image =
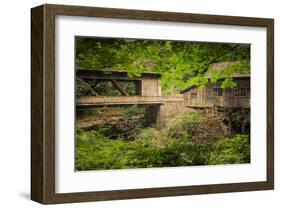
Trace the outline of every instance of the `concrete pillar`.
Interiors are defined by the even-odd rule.
[[[161,122],[160,105],[148,105],[146,108],[146,114],[145,116],[146,120],[146,124],[144,125],[150,126],[154,126],[158,129],[161,129],[162,126]]]

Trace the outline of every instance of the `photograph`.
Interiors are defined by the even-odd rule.
[[[169,197],[175,196],[254,191],[274,189],[274,48],[274,18],[266,18],[259,16],[245,15],[239,9],[240,13],[192,13],[192,10],[156,10],[136,9],[73,5],[44,4],[31,8],[31,75],[30,79],[31,99],[30,161],[31,185],[31,200],[44,204],[52,204],[131,199]]]
[[[197,42],[193,41],[114,38],[75,36],[75,100],[75,171],[126,169],[153,168],[187,166],[202,166],[236,164],[246,164],[251,162],[250,149],[250,77],[250,44],[236,43]]]

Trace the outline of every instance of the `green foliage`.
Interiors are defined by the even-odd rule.
[[[209,164],[215,165],[216,164],[227,164],[250,163],[250,139],[248,135],[237,135],[233,138],[228,138],[220,140],[216,145],[215,148],[210,157]]]
[[[100,94],[98,95],[105,96],[120,96],[122,95],[115,87],[112,83],[111,81],[101,81],[103,82],[99,82],[95,87],[96,91]]]
[[[76,79],[75,88],[75,94],[76,96],[80,96],[87,95],[90,90],[89,84],[88,84],[82,80],[80,79]]]
[[[192,140],[196,134],[198,126],[204,121],[200,113],[195,111],[188,114],[184,113],[172,122],[165,128],[161,130],[157,130],[154,128],[144,128],[140,129],[134,141],[129,141],[122,138],[110,139],[104,135],[104,129],[92,131],[77,130],[76,137],[76,170],[99,170],[110,169],[133,168],[168,167],[175,166],[209,165],[235,163],[246,163],[250,161],[250,149],[249,136],[245,135],[237,135],[232,138],[229,137],[218,140],[213,140],[210,134],[204,135],[204,140]]]
[[[85,108],[80,108],[76,109],[76,127],[85,130],[94,130],[110,139],[122,138],[125,140],[134,140],[139,131],[147,124],[147,120],[145,116],[146,112],[144,106],[140,105],[131,105],[127,106],[117,106],[112,107],[106,106],[101,107]]]
[[[237,86],[238,85],[234,82],[233,78],[227,77],[228,78],[224,78],[226,79],[222,82],[221,87],[224,88],[233,88]]]
[[[163,150],[164,151],[162,156],[163,164],[163,165],[168,167],[171,166],[184,166],[201,165],[205,165],[209,157],[210,151],[212,149],[212,145],[208,143],[198,143],[200,144],[193,143],[187,140],[170,140],[166,145]]]
[[[195,130],[198,126],[202,120],[202,116],[199,111],[190,111],[192,110],[184,112],[181,114],[180,114],[175,118],[168,122],[168,123],[165,129],[163,129],[163,131],[164,135],[170,138],[181,139],[189,139],[191,135],[193,135]]]
[[[142,141],[137,143],[125,141],[120,139],[115,140],[111,140],[101,135],[95,131],[84,132],[78,129],[77,134],[76,161],[76,170],[111,169],[126,168],[149,167],[161,166],[160,158],[161,152],[159,148],[152,146],[148,142]]]
[[[161,140],[161,135],[160,131],[154,128],[153,128],[147,127],[149,128],[145,128],[140,131],[138,136],[138,140],[141,141],[145,142],[147,141],[152,143],[156,143],[157,141]]]
[[[246,44],[203,43],[197,42],[190,42],[154,40],[113,39],[104,39],[81,37],[76,38],[76,66],[80,69],[114,69],[127,71],[129,77],[138,76],[143,72],[157,72],[162,74],[161,83],[163,93],[168,95],[179,92],[189,86],[194,85],[201,86],[206,84],[208,80],[203,76],[210,67],[213,62],[238,61],[237,64],[226,67],[222,72],[218,72],[214,77],[213,81],[223,78],[227,78],[223,84],[224,88],[234,86],[234,82],[229,79],[233,73],[242,72],[242,73],[249,72],[250,46]]]
[[[169,121],[165,128],[162,131],[164,136],[171,138],[180,139],[187,139],[193,142],[213,143],[220,139],[225,137],[230,136],[231,132],[229,128],[220,119],[214,118],[207,118],[203,116],[203,112],[199,111],[191,110],[187,110],[178,115],[173,119]]]
[[[83,170],[162,167],[236,163],[246,163],[250,161],[250,141],[249,136],[237,135],[232,138],[228,135],[221,122],[203,118],[200,112],[195,111],[181,114],[169,123],[160,131],[153,128],[144,128],[145,118],[145,109],[135,106],[124,109],[120,108],[115,111],[115,119],[109,122],[108,118],[113,117],[112,110],[102,109],[82,111],[77,111],[77,116],[82,118],[81,122],[96,121],[95,130],[87,131],[77,130],[76,137],[76,170]],[[102,70],[111,69],[127,71],[129,77],[138,77],[143,72],[154,72],[161,73],[161,85],[164,95],[175,94],[192,85],[203,86],[209,81],[205,73],[213,70],[210,80],[214,83],[220,82],[222,88],[233,88],[237,86],[231,75],[237,73],[249,73],[250,46],[245,44],[229,44],[150,40],[114,39],[104,39],[80,37],[76,39],[76,68],[81,69],[97,69]],[[96,89],[102,95],[120,95],[109,81],[97,84]],[[91,94],[91,90],[86,82],[76,79],[76,95],[79,96]],[[248,124],[249,114],[231,113],[230,122],[234,120]],[[238,61],[220,71],[214,71],[212,63]],[[134,95],[136,88],[132,83],[122,83],[118,84],[130,94]],[[91,118],[87,117],[91,112]]]
[[[143,134],[143,138],[134,142],[120,139],[115,140],[111,140],[94,131],[85,132],[81,130],[77,130],[76,153],[76,170],[97,170],[110,169],[133,168],[167,167],[176,166],[199,165],[204,165],[209,156],[211,145],[209,144],[196,144],[189,142],[186,140],[170,140],[160,147],[151,143],[149,134],[146,139]]]
[[[137,105],[129,105],[131,106],[127,106],[126,108],[123,108],[123,113],[125,117],[125,118],[129,118],[137,115],[141,115],[143,118],[145,113],[145,108],[141,106]]]

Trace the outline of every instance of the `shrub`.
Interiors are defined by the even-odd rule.
[[[211,147],[211,144],[197,144],[184,140],[167,139],[164,143],[158,144],[151,140],[150,135],[153,139],[156,130],[150,129],[145,133],[143,133],[142,138],[136,141],[128,141],[120,139],[112,140],[105,137],[96,131],[85,131],[79,130],[77,131],[76,152],[76,170],[99,170],[110,169],[133,168],[165,167],[177,166],[200,165],[204,165],[208,160]]]
[[[163,142],[162,142],[164,138],[161,136],[161,132],[158,130],[154,128],[145,128],[141,130],[140,131],[138,134],[136,141],[137,141],[141,143],[147,142],[145,143],[150,143],[156,146],[161,146]]]
[[[219,141],[216,145],[210,157],[209,164],[215,165],[216,164],[229,164],[246,163],[250,163],[250,139],[248,135],[237,135],[232,138],[226,138]]]
[[[89,131],[77,130],[76,139],[76,170],[103,170],[110,169],[133,168],[167,167],[178,166],[208,165],[242,163],[250,163],[250,139],[248,135],[237,135],[231,138],[227,137],[214,141],[212,138],[207,138],[211,135],[204,135],[204,140],[195,141],[190,139],[196,135],[196,127],[200,127],[199,121],[204,121],[198,113],[193,113],[189,116],[183,115],[161,131],[153,128],[146,128],[139,131],[134,141],[129,141],[123,138],[110,139],[104,135],[104,130],[102,129]]]
[[[193,142],[200,143],[214,143],[218,140],[230,136],[231,132],[227,126],[223,124],[222,120],[215,118],[208,118],[204,117],[200,111],[189,110],[180,114],[175,118],[169,122],[162,132],[164,136],[181,140],[185,140],[187,139]]]
[[[181,139],[186,139],[190,138],[193,134],[196,128],[200,123],[202,119],[201,113],[197,111],[193,111],[189,110],[190,111],[185,111],[167,123],[167,124],[163,131],[162,130],[163,134],[164,135],[170,138]]]
[[[158,147],[152,146],[146,142],[142,141],[138,142],[132,142],[120,139],[115,140],[111,140],[103,136],[95,131],[87,131],[77,130],[76,153],[76,170],[98,170],[109,169],[132,168],[139,168],[154,167],[161,166],[160,158],[159,156],[160,152]]]
[[[162,163],[163,167],[178,166],[184,166],[201,165],[205,165],[209,158],[209,153],[212,148],[211,144],[206,143],[198,144],[190,142],[187,140],[172,140],[170,143],[166,144],[167,145],[163,148],[162,159]]]

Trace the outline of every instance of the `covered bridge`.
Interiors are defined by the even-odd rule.
[[[161,96],[161,88],[160,84],[161,74],[157,73],[143,73],[139,76],[128,76],[128,73],[124,71],[108,70],[76,70],[76,78],[82,80],[88,84],[89,92],[85,95],[76,97],[76,108],[88,108],[98,106],[134,105],[145,105],[149,113],[147,114],[150,118],[149,120],[153,121],[159,129],[166,123],[168,119],[174,116],[184,108],[184,100],[183,95],[165,96]],[[106,91],[105,89],[109,90],[111,91]]]
[[[142,73],[139,77],[133,76],[129,77],[127,72],[121,71],[116,71],[110,70],[105,71],[97,70],[77,70],[76,73],[77,78],[84,80],[89,86],[91,91],[89,96],[78,97],[75,104],[82,106],[91,105],[89,106],[97,105],[132,104],[162,104],[161,95],[161,89],[160,84],[161,74],[155,73]],[[105,85],[112,90],[110,93],[105,91]]]

